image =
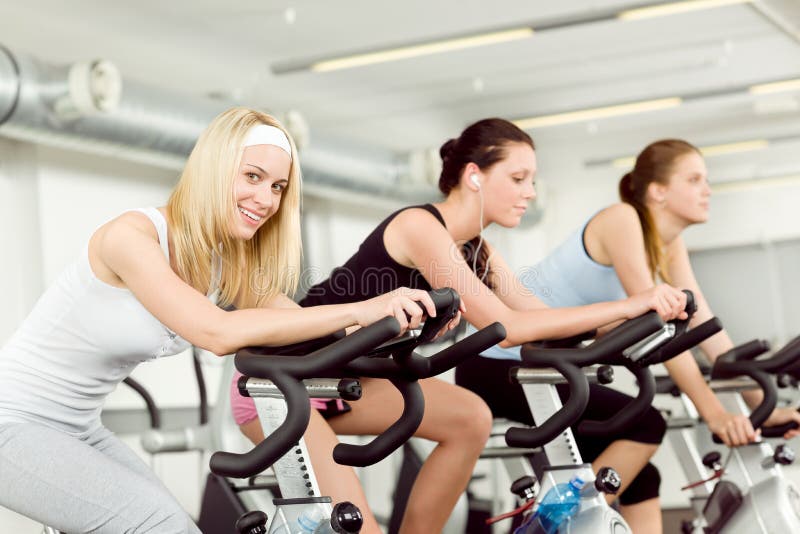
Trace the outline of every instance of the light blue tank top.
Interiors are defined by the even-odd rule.
[[[525,269],[520,276],[522,284],[549,307],[570,307],[623,299],[628,297],[613,267],[600,264],[590,258],[584,246],[583,237],[586,227],[593,217],[583,224],[558,247],[537,265]],[[497,345],[484,352],[483,357],[520,360],[520,347],[502,348]],[[470,332],[475,330],[470,326]]]

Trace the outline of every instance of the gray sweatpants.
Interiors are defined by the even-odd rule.
[[[0,423],[0,504],[44,524],[69,533],[123,533],[194,534],[200,531],[158,478],[136,454],[109,431],[102,427],[86,436],[76,437],[36,423]]]

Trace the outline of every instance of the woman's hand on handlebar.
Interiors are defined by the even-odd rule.
[[[754,430],[748,416],[734,414],[723,411],[717,415],[706,420],[707,425],[711,431],[719,437],[727,447],[732,447],[745,445],[756,440],[758,433]]]
[[[791,429],[786,432],[783,437],[788,440],[793,437],[800,435],[800,413],[795,406],[788,406],[786,407],[778,407],[770,414],[769,418],[765,421],[764,426],[781,426],[785,424],[793,422],[797,423],[798,428]]]
[[[390,292],[357,304],[356,311],[356,320],[359,326],[367,326],[387,316],[394,316],[401,326],[401,333],[410,328],[414,329],[419,327],[425,315],[436,317],[436,310],[432,300],[426,291],[402,287]]]
[[[660,284],[641,293],[629,297],[627,301],[630,305],[627,317],[629,319],[637,317],[651,310],[656,311],[661,318],[665,321],[676,319],[686,319],[688,316],[684,310],[686,303],[686,297],[685,293],[667,284]]]

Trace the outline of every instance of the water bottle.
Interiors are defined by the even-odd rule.
[[[586,482],[577,475],[568,482],[556,485],[549,490],[542,500],[534,515],[514,530],[514,534],[556,534],[561,526],[567,519],[576,514],[580,506],[580,493]]]
[[[283,516],[284,520],[279,522],[277,520],[269,534],[335,534],[330,524],[329,518],[324,507],[311,505],[313,506],[305,506],[293,520],[289,517]]]
[[[329,518],[321,507],[314,507],[305,510],[297,519],[297,526],[301,528],[300,532],[304,534],[306,533],[313,534],[324,534],[333,533],[333,532],[330,526]]]

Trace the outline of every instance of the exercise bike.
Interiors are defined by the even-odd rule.
[[[437,310],[437,318],[429,318],[419,334],[396,340],[369,351],[361,349],[356,356],[337,360],[325,366],[316,366],[312,363],[352,336],[336,341],[330,348],[320,349],[312,356],[298,357],[276,356],[274,348],[246,349],[237,353],[235,360],[238,369],[247,375],[269,380],[261,382],[242,377],[239,389],[253,396],[267,439],[246,455],[215,453],[210,462],[212,472],[228,477],[247,477],[273,464],[281,495],[270,532],[280,532],[298,518],[321,515],[318,502],[310,503],[306,499],[319,497],[307,493],[313,488],[309,485],[310,465],[297,466],[299,456],[307,459],[307,450],[290,445],[305,431],[297,421],[307,421],[308,394],[299,384],[299,379],[332,375],[387,377],[403,394],[406,405],[401,419],[370,443],[362,446],[339,444],[334,451],[334,458],[338,463],[355,466],[371,465],[387,456],[415,432],[422,418],[424,402],[416,380],[437,374],[452,367],[465,358],[498,342],[506,336],[499,322],[426,359],[412,351],[419,344],[430,340],[457,312],[459,304],[457,293],[450,289],[430,292]],[[341,381],[315,390],[312,396],[332,398],[343,389]],[[337,518],[341,511],[333,507],[330,525],[334,529],[343,523]],[[250,513],[240,526],[242,532],[249,532],[254,515]],[[350,400],[356,400],[352,393],[359,389],[352,379],[344,389],[350,393]],[[286,449],[287,442],[292,453],[276,461],[277,453]],[[251,456],[259,458],[258,463],[240,464]],[[290,420],[294,426],[292,432],[283,430]],[[306,389],[318,382],[319,378],[306,382]],[[303,402],[304,407],[298,418],[295,414]],[[265,452],[267,444],[271,444],[270,452]],[[280,397],[286,393],[285,403]]]
[[[616,365],[626,367],[637,379],[639,386],[637,397],[608,421],[582,421],[579,426],[580,432],[587,435],[614,434],[636,422],[650,406],[655,393],[655,381],[649,369],[650,365],[667,361],[722,329],[718,320],[712,319],[693,329],[688,328],[689,319],[696,309],[691,293],[687,292],[687,319],[664,323],[652,312],[624,323],[587,347],[565,348],[586,337],[523,346],[521,353],[523,365],[512,372],[512,379],[521,383],[537,427],[528,429],[512,428],[506,432],[506,441],[510,446],[541,447],[548,464],[540,480],[530,477],[517,479],[511,489],[522,498],[535,515],[549,489],[578,477],[585,482],[594,482],[581,490],[579,507],[576,513],[559,526],[558,533],[622,534],[630,532],[630,528],[616,510],[609,506],[603,494],[616,494],[621,484],[619,476],[612,468],[604,467],[594,473],[590,464],[584,464],[570,428],[580,417],[588,401],[588,376],[600,383],[608,383],[611,374],[604,367],[582,371],[580,367]],[[553,384],[558,381],[551,369],[542,368],[552,368],[565,378],[570,387],[570,395],[563,407]],[[536,532],[535,521],[528,521],[522,532]]]
[[[794,462],[794,452],[783,443],[774,448],[764,441],[730,449],[723,462],[721,452],[713,450],[701,456],[700,451],[722,442],[716,436],[711,440],[708,431],[696,425],[697,416],[691,403],[683,396],[684,405],[691,416],[687,422],[671,422],[668,437],[688,479],[697,481],[686,488],[692,490],[691,502],[696,518],[683,523],[682,530],[685,534],[708,534],[743,532],[765,534],[800,532],[800,494],[795,486],[785,478],[781,466]],[[757,340],[738,346],[719,357],[711,368],[709,385],[719,396],[728,412],[745,414],[749,411],[739,391],[761,388],[765,398],[749,415],[753,427],[762,429],[762,437],[780,437],[794,424],[777,427],[761,427],[776,406],[777,392],[774,375],[787,372],[792,373],[800,364],[800,336],[768,358],[756,359],[769,350],[769,343]],[[659,390],[680,394],[668,378],[660,378]]]

